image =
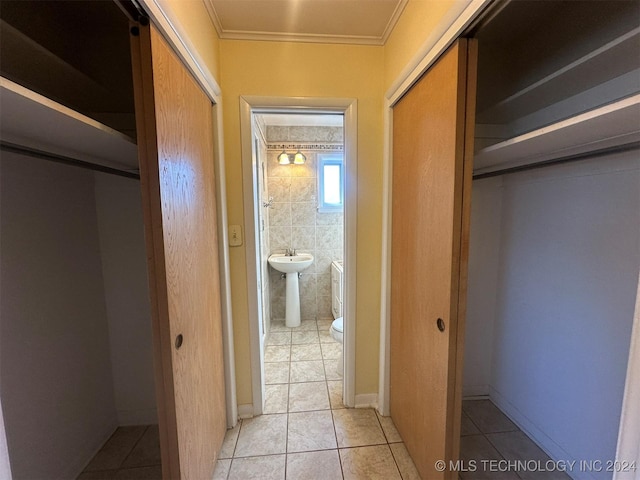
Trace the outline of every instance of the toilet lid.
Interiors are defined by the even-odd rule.
[[[332,328],[338,332],[343,333],[343,317],[338,317],[332,324]]]

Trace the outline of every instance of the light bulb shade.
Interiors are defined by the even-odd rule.
[[[304,164],[306,160],[306,156],[303,154],[298,150],[294,157],[294,159],[293,163],[299,165]]]
[[[283,150],[283,152],[277,157],[278,159],[278,163],[282,165],[284,165],[292,163],[291,160],[290,156]]]

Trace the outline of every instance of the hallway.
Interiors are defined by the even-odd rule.
[[[418,475],[390,418],[379,417],[374,409],[346,409],[341,402],[342,384],[337,368],[341,345],[333,340],[329,334],[330,319],[303,321],[300,327],[291,330],[282,324],[273,324],[265,350],[266,399],[264,415],[241,421],[225,438],[215,478],[228,480],[253,478],[268,479],[419,479]]]
[[[342,403],[342,382],[337,370],[341,346],[328,334],[332,319],[302,321],[301,326],[293,329],[285,327],[283,323],[274,323],[265,348],[266,396],[264,415],[239,421],[235,428],[227,432],[213,480],[277,479],[332,480],[392,479],[418,480],[419,476],[390,418],[381,416],[373,409],[346,409]],[[489,400],[464,400],[462,418],[461,459],[466,466],[473,460],[478,466],[484,461],[519,460],[546,462],[550,458],[538,447]],[[120,427],[86,468],[78,480],[141,479],[157,480],[161,478],[157,426],[144,427]],[[509,480],[565,480],[569,478],[564,472],[489,471],[479,468],[475,471],[460,472],[460,480],[504,479]]]

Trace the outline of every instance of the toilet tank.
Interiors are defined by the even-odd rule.
[[[343,316],[343,264],[339,261],[333,261],[331,265],[332,296],[332,314],[335,319]]]

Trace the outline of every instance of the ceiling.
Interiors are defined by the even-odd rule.
[[[337,43],[383,45],[394,27],[408,0],[204,0],[220,38],[231,39],[282,41],[296,41],[320,43]]]

